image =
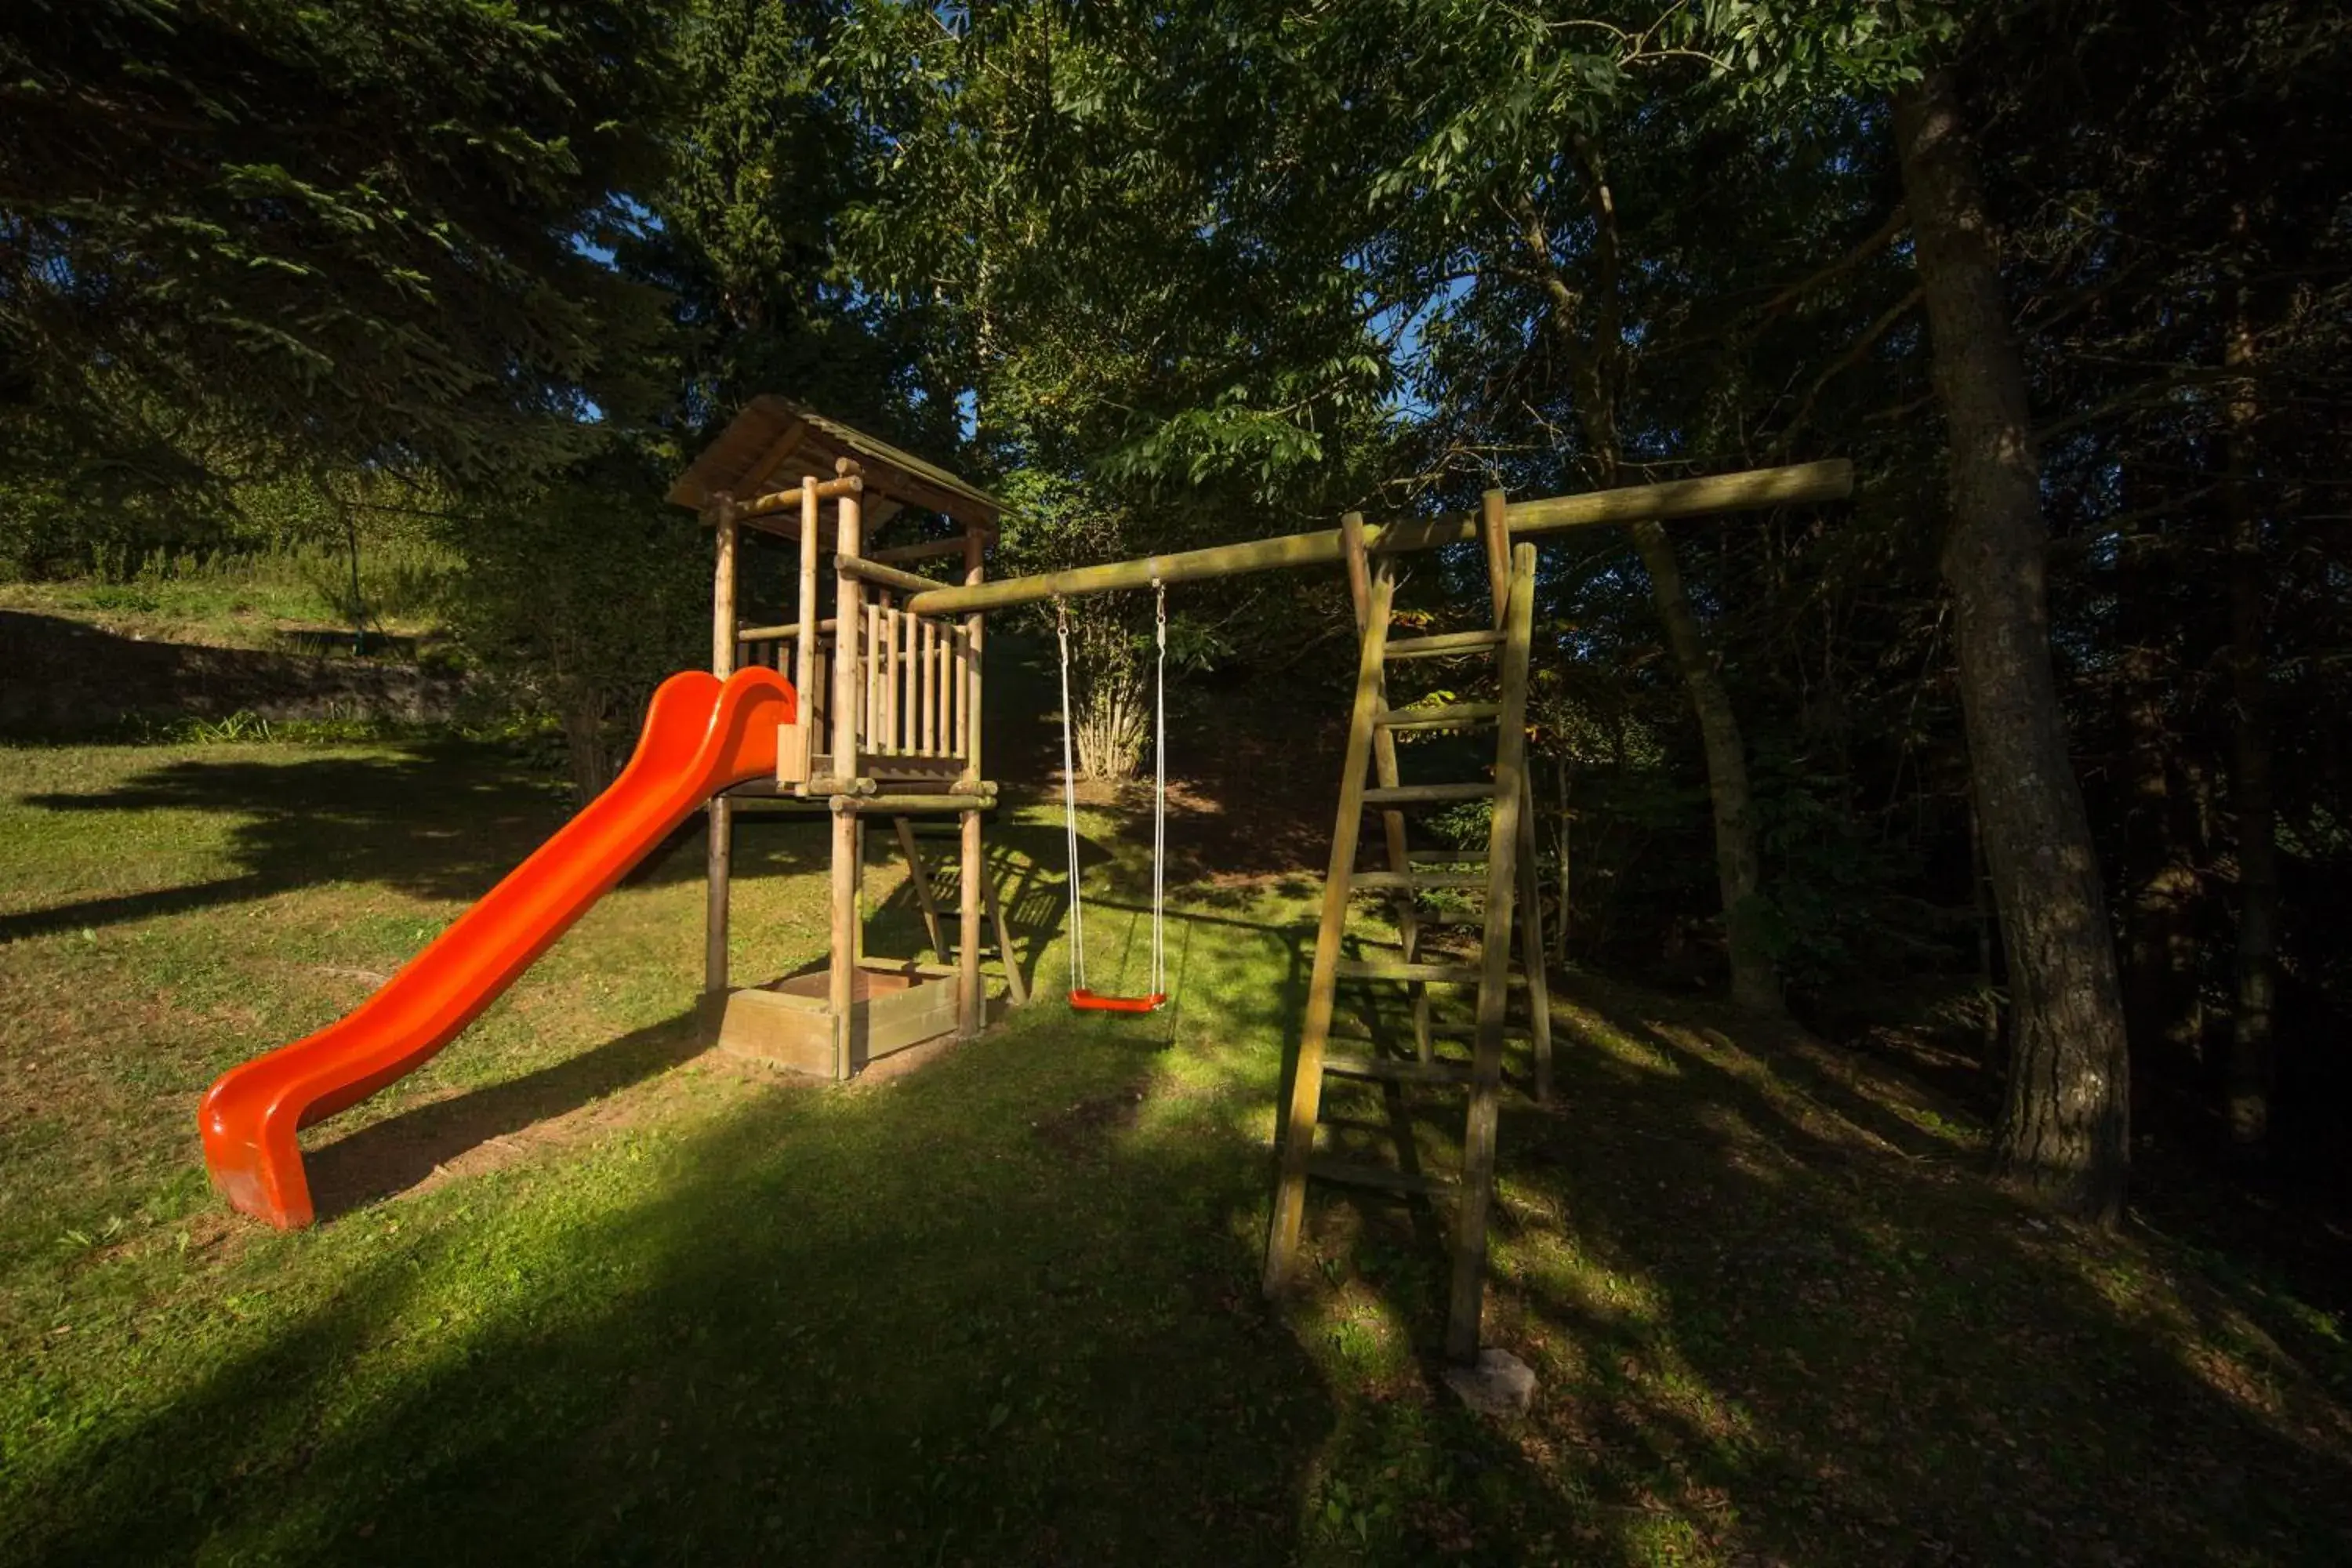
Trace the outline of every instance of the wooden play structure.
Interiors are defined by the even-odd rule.
[[[1264,1267],[1269,1293],[1292,1277],[1310,1180],[1453,1201],[1456,1206],[1447,1348],[1459,1360],[1475,1356],[1507,1042],[1527,1041],[1532,1096],[1550,1097],[1551,1038],[1524,757],[1538,536],[1568,529],[1817,502],[1850,492],[1850,465],[1826,462],[1518,502],[1489,491],[1475,517],[1429,517],[1373,527],[1353,513],[1339,528],[992,583],[983,569],[1001,509],[986,493],[922,459],[778,397],[749,405],[668,493],[703,515],[716,540],[711,669],[677,673],[655,693],[636,751],[615,783],[341,1021],[223,1073],[198,1110],[208,1172],[236,1207],[285,1227],[310,1224],[314,1209],[297,1133],[412,1071],[451,1041],[587,910],[698,809],[709,819],[703,1026],[723,1048],[838,1080],[923,1042],[979,1033],[992,1003],[982,963],[991,933],[1010,1001],[1025,999],[1024,978],[984,856],[983,822],[997,795],[983,769],[983,631],[989,609],[1286,568],[1344,565],[1361,641],[1334,831],[1303,1022],[1279,1122],[1279,1170]],[[738,811],[819,811],[830,817],[829,952],[822,968],[739,987],[730,975],[730,883]],[[1449,546],[1475,551],[1493,589],[1487,625],[1391,638],[1394,557]],[[908,867],[931,957],[881,958],[866,952],[866,827],[886,817]],[[1419,1170],[1400,1097],[1409,1087],[1465,1094],[1464,1164],[1451,1176]],[[738,614],[747,530],[789,541],[789,623],[749,626]],[[1406,781],[1397,737],[1434,730],[1494,734],[1486,776]],[[1378,1086],[1401,1132],[1391,1162],[1342,1141],[1361,1125],[1325,1115],[1324,1087],[1333,1079]],[[1416,700],[1391,689],[1391,666],[1491,661],[1492,700]],[[1412,842],[1417,815],[1470,802],[1491,807],[1484,856]],[[1402,989],[1403,1027],[1342,1029],[1341,986]],[[951,817],[957,851],[952,913],[934,889],[915,825]],[[1137,1013],[1166,1002],[1155,879],[1153,984],[1141,996],[1095,996],[1074,964],[1072,1005]],[[1397,936],[1380,957],[1348,930],[1351,899],[1384,899]],[[1381,865],[1356,866],[1365,813],[1378,814]],[[1433,993],[1468,994],[1469,1012],[1436,1006]],[[952,582],[909,569],[945,562]]]
[[[1377,528],[1351,513],[1338,529],[990,582],[983,561],[1001,509],[983,492],[923,461],[779,398],[754,402],[670,492],[673,500],[699,509],[716,533],[713,669],[723,677],[741,660],[789,670],[804,700],[802,732],[781,742],[776,775],[712,799],[707,999],[722,1046],[843,1079],[872,1059],[940,1034],[975,1034],[985,1018],[980,924],[985,906],[1015,1001],[1023,976],[985,874],[982,823],[996,795],[981,764],[982,620],[990,609],[1324,563],[1346,568],[1360,636],[1360,659],[1304,1022],[1280,1121],[1278,1173],[1263,1274],[1270,1294],[1292,1278],[1310,1180],[1454,1201],[1456,1208],[1446,1349],[1459,1361],[1476,1355],[1506,1043],[1526,1041],[1533,1096],[1549,1099],[1552,1045],[1524,758],[1538,536],[1571,528],[1692,517],[1843,498],[1852,488],[1849,464],[1826,462],[1519,502],[1489,491],[1477,516],[1409,520]],[[731,814],[751,799],[832,815],[832,949],[824,974],[731,988],[726,965]],[[1323,1089],[1331,1078],[1371,1083],[1391,1098],[1412,1086],[1463,1092],[1466,1102],[1463,1168],[1450,1176],[1420,1172],[1408,1147],[1391,1165],[1328,1145]],[[1491,624],[1437,635],[1390,637],[1394,556],[1448,546],[1475,547],[1491,581]],[[862,827],[872,816],[890,817],[921,903],[936,962],[870,959],[863,951]],[[782,626],[741,626],[736,615],[738,540],[751,527],[798,542],[794,620]],[[1493,731],[1491,769],[1485,778],[1406,782],[1396,737],[1428,730]],[[961,822],[958,929],[950,944],[909,824],[920,813],[953,813]],[[1401,701],[1390,689],[1393,664],[1433,660],[1490,663],[1493,701]],[[1402,987],[1410,1024],[1396,1042],[1339,1030],[1337,1003],[1342,986]],[[1417,814],[1473,800],[1492,804],[1485,855],[1412,845]],[[1398,935],[1389,956],[1363,957],[1348,930],[1350,900],[1367,894],[1388,902]],[[937,519],[919,538],[873,549],[891,516],[928,512]],[[1381,866],[1356,867],[1365,813],[1378,814]],[[1432,989],[1469,993],[1467,1018],[1441,1017]],[[960,583],[923,576],[907,568],[940,559],[959,569]],[[1475,943],[1438,947],[1445,927],[1475,931]]]
[[[979,934],[985,911],[1013,1001],[1024,1000],[1024,978],[983,861],[982,819],[997,791],[982,772],[982,616],[917,610],[909,599],[943,584],[905,569],[915,562],[950,561],[967,587],[981,585],[1001,506],[983,491],[913,455],[778,397],[752,401],[672,487],[668,500],[698,510],[716,536],[711,668],[723,679],[745,665],[776,668],[802,696],[802,722],[781,742],[775,776],[715,796],[709,806],[704,1018],[721,1048],[835,1079],[848,1079],[876,1059],[943,1036],[977,1034],[987,1016]],[[732,831],[740,809],[821,811],[831,816],[830,952],[824,973],[732,985],[729,952]],[[866,952],[866,826],[886,817],[911,871],[932,958],[879,959]],[[740,543],[746,530],[773,534],[796,544],[790,624],[746,625],[738,616]],[[956,910],[941,909],[914,826],[924,816],[953,817],[959,823]],[[906,542],[877,547],[896,521],[920,529]]]

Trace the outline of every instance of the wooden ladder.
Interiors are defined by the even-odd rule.
[[[1361,647],[1340,798],[1301,1037],[1280,1137],[1280,1168],[1267,1246],[1264,1285],[1271,1296],[1287,1288],[1297,1260],[1308,1178],[1424,1196],[1454,1195],[1456,1206],[1446,1351],[1456,1361],[1477,1355],[1505,1039],[1517,1034],[1532,1041],[1537,1099],[1549,1100],[1550,1031],[1526,766],[1526,721],[1536,552],[1532,542],[1509,546],[1500,491],[1487,496],[1481,529],[1494,590],[1495,629],[1392,639],[1389,636],[1394,584],[1389,563],[1368,559],[1360,515],[1343,519],[1343,538]],[[1379,1081],[1405,1135],[1399,1167],[1347,1160],[1316,1146],[1326,1077]],[[1337,988],[1341,982],[1403,982],[1412,1000],[1413,1055],[1385,1053],[1375,1040],[1360,1058],[1329,1055]],[[1401,780],[1394,735],[1400,729],[1496,727],[1494,773],[1488,782],[1407,784]],[[1419,1173],[1399,1098],[1405,1084],[1467,1089],[1463,1167],[1454,1180]],[[1389,700],[1387,665],[1401,659],[1499,658],[1498,701],[1393,707]],[[1412,849],[1406,822],[1412,808],[1484,799],[1494,803],[1485,864],[1459,851]],[[1476,961],[1424,962],[1422,938],[1430,925],[1469,922],[1421,910],[1419,894],[1452,889],[1483,899]],[[1400,941],[1396,959],[1351,959],[1343,952],[1350,897],[1376,893],[1391,898]],[[1475,986],[1475,1022],[1465,1030],[1433,1023],[1429,986]],[[1381,812],[1388,869],[1355,869],[1361,818],[1368,807]],[[1439,1056],[1434,1041],[1468,1035],[1469,1060]],[[1510,1026],[1507,1003],[1515,988],[1527,996],[1526,1026]],[[1520,961],[1514,963],[1515,911]]]

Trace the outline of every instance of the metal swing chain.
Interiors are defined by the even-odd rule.
[[[1167,615],[1165,584],[1154,576],[1156,656],[1155,676],[1155,797],[1150,993],[1164,997],[1167,988],[1164,946],[1164,887],[1166,858],[1166,766],[1165,668],[1167,654]]]
[[[1087,990],[1080,888],[1079,838],[1076,809],[1075,766],[1069,671],[1069,622],[1066,599],[1055,597],[1059,649],[1066,838],[1067,849],[1071,990]]]

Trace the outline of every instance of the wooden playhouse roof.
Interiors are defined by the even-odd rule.
[[[770,489],[790,487],[804,473],[831,478],[837,459],[847,456],[862,465],[866,493],[904,506],[939,512],[966,525],[992,528],[1003,509],[1000,501],[944,468],[780,396],[765,394],[752,399],[669,489],[667,500],[699,511],[722,491],[744,502]]]

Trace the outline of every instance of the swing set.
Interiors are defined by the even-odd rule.
[[[1075,784],[1076,771],[1070,688],[1069,626],[1066,598],[1055,597],[1059,652],[1065,822],[1067,860],[1071,984],[1066,1000],[1077,1011],[1135,1015],[1155,1012],[1168,1003],[1164,935],[1164,895],[1166,856],[1166,763],[1165,679],[1167,617],[1165,584],[1155,576],[1151,584],[1155,597],[1154,736],[1154,784],[1150,963],[1149,992],[1134,996],[1094,993],[1087,984],[1080,853]]]

